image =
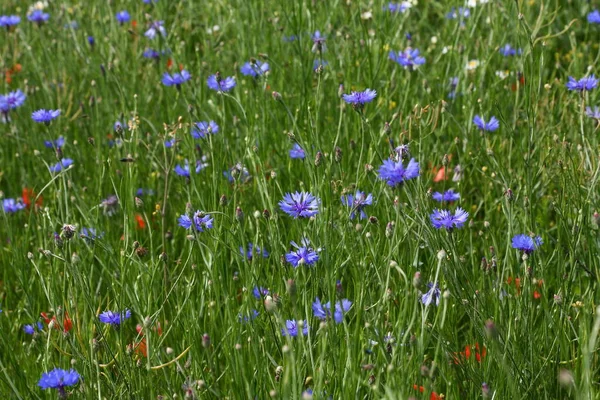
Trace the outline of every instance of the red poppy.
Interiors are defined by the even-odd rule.
[[[521,72],[517,72],[518,80],[519,85],[517,87],[517,83],[513,83],[511,86],[511,89],[513,92],[517,90],[517,88],[521,88],[524,87],[525,83],[525,78],[523,73]]]
[[[173,64],[173,60],[170,58],[167,59],[166,67],[169,71],[170,70]]]
[[[45,323],[50,326],[51,322],[54,328],[58,330],[62,327],[63,332],[69,332],[72,328],[73,325],[71,320],[67,311],[64,311],[64,316],[61,325],[57,320],[56,315],[51,318],[48,317],[47,313],[43,312],[42,311],[41,316]]]
[[[38,197],[32,188],[23,188],[22,192],[22,196],[23,202],[26,206],[29,209],[31,205],[32,199],[35,199],[35,203],[36,207],[41,207],[43,202],[43,197],[41,196]]]
[[[131,23],[132,28],[135,30],[137,27],[137,22],[136,20],[132,20]]]
[[[136,354],[143,357],[147,357],[147,345],[145,336],[143,334],[143,327],[139,323],[136,327],[137,333],[142,336],[139,342],[134,346],[134,350]],[[152,329],[159,335],[157,336],[162,336],[163,330],[159,321],[156,326]]]
[[[137,228],[141,230],[145,229],[146,227],[146,223],[143,217],[138,213],[135,214],[135,219],[137,224]]]
[[[536,299],[536,300],[541,298],[541,294],[536,290],[534,290],[533,295],[534,299]]]

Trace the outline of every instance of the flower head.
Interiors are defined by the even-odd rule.
[[[185,70],[183,70],[179,73],[174,73],[171,75],[166,72],[163,74],[162,83],[166,86],[175,86],[179,89],[183,83],[187,82],[191,78],[191,74]]]
[[[104,237],[104,233],[102,232],[98,234],[95,228],[89,227],[91,228],[82,227],[80,230],[80,237],[84,239],[89,243],[92,243],[95,239]]]
[[[426,293],[423,294],[421,298],[421,302],[426,306],[428,306],[435,303],[436,306],[439,305],[440,298],[441,292],[437,283],[433,284],[434,283],[428,283],[428,285],[427,285],[429,289]]]
[[[16,200],[12,198],[6,198],[2,200],[3,204],[3,208],[4,212],[8,214],[11,213],[15,213],[20,210],[24,209],[27,206],[20,200]]]
[[[304,335],[308,335],[309,326],[306,320],[304,321],[286,320],[286,326],[281,331],[283,336],[297,337],[300,332]],[[299,331],[300,326],[303,328]]]
[[[452,7],[450,11],[446,14],[446,18],[449,19],[459,19],[468,18],[470,15],[470,11],[468,8],[464,7],[460,7],[458,8]]]
[[[159,59],[161,54],[157,51],[153,49],[149,48],[147,48],[143,53],[143,57],[146,58],[158,60]]]
[[[48,140],[44,141],[44,146],[51,149],[54,148],[56,149],[61,148],[64,146],[65,142],[65,140],[63,136],[58,136],[60,137],[55,140],[51,141],[52,140]]]
[[[194,124],[196,126],[192,129],[191,134],[195,139],[204,138],[210,134],[215,134],[219,132],[219,126],[213,121],[208,122],[206,121],[202,121]]]
[[[301,241],[301,245],[298,245],[296,242],[292,241],[291,244],[296,250],[292,250],[286,254],[286,261],[291,264],[295,268],[301,265],[311,266],[319,260],[319,256],[317,252],[310,245],[310,241],[305,238]]]
[[[255,298],[260,300],[261,298],[266,296],[269,295],[270,291],[269,290],[262,287],[257,287],[257,286],[253,288],[253,295]]]
[[[323,69],[330,64],[327,61],[319,59],[315,59],[313,63],[313,71],[318,71],[316,70],[320,68]]]
[[[586,107],[586,116],[588,116],[590,118],[595,119],[600,121],[600,109],[598,106],[594,106],[593,110],[591,107]]]
[[[189,178],[191,177],[191,168],[188,159],[184,160],[184,165],[177,164],[174,170],[177,175]],[[201,160],[197,160],[196,163],[195,170],[194,168],[196,175],[208,165]]]
[[[367,89],[362,92],[356,92],[354,91],[349,94],[344,94],[342,97],[345,102],[351,104],[356,108],[362,109],[366,103],[373,101],[377,95],[377,93],[375,90]]]
[[[390,50],[389,57],[391,60],[396,62],[403,67],[411,70],[416,68],[421,65],[423,65],[426,61],[424,57],[420,56],[420,51],[417,49],[407,48],[406,50],[396,52]]]
[[[455,190],[451,189],[450,189],[443,193],[443,194],[439,192],[436,192],[432,194],[432,198],[437,201],[440,202],[452,202],[456,201],[460,199],[460,194],[453,191]]]
[[[444,229],[450,230],[454,228],[461,228],[464,224],[469,216],[468,212],[464,211],[462,208],[458,207],[456,210],[454,216],[450,211],[444,210],[434,210],[430,217],[433,226],[437,229],[446,228]]]
[[[403,1],[400,3],[391,3],[391,2],[383,9],[388,11],[391,13],[403,13],[407,10],[412,7],[412,4],[408,1]]]
[[[293,147],[292,148],[289,152],[289,154],[290,158],[295,159],[304,159],[305,157],[305,152],[303,148],[297,143],[294,143]]]
[[[598,10],[594,10],[587,15],[587,19],[589,23],[598,24],[600,24],[600,13]]]
[[[383,164],[378,171],[380,179],[385,181],[390,187],[395,187],[403,183],[408,180],[415,178],[419,176],[419,164],[413,157],[405,168],[401,159],[397,161],[392,159],[384,160]]]
[[[598,83],[598,79],[593,74],[591,75],[577,80],[570,76],[568,77],[568,81],[566,85],[566,89],[573,91],[578,91],[582,92],[585,91],[589,91],[597,87]]]
[[[499,121],[493,116],[490,118],[488,122],[484,122],[486,121],[481,117],[482,116],[476,115],[473,120],[473,122],[481,131],[485,131],[492,132],[498,129],[499,127]]]
[[[357,213],[359,213],[360,219],[364,219],[368,215],[364,212],[364,208],[369,205],[372,205],[373,199],[372,193],[367,194],[358,190],[357,190],[355,194],[348,194],[341,197],[341,201],[343,205],[350,208],[350,219],[354,219]]]
[[[129,319],[131,316],[131,310],[127,309],[120,313],[111,311],[106,311],[100,314],[98,318],[99,318],[100,322],[111,325],[115,326],[119,326],[125,319]]]
[[[166,36],[166,30],[164,27],[164,21],[153,21],[155,22],[151,22],[150,27],[144,34],[147,38],[152,40],[153,39],[159,34],[164,37]]]
[[[540,236],[531,237],[527,235],[523,234],[519,234],[512,238],[512,247],[521,251],[526,254],[530,254],[540,246],[543,242]]]
[[[318,30],[316,31],[315,31],[311,38],[313,42],[312,52],[316,52],[321,53],[325,51],[326,51],[326,47],[325,43],[326,41],[326,37]]]
[[[19,16],[13,15],[5,16],[7,15],[3,15],[1,16],[0,17],[0,27],[5,27],[8,29],[13,26],[15,26],[20,23],[21,19]]]
[[[315,301],[312,305],[313,312],[315,317],[319,319],[324,320],[331,316],[331,303],[322,304],[318,296]],[[352,302],[347,299],[343,299],[343,300],[336,302],[334,306],[333,317],[335,322],[339,324],[343,322],[343,317],[346,312],[351,308]]]
[[[3,102],[8,109],[15,109],[23,105],[26,99],[26,95],[20,90],[16,90],[9,93],[5,95],[0,97],[3,97]],[[5,112],[4,107],[0,107],[0,112]]]
[[[57,163],[49,167],[50,172],[56,173],[68,168],[70,166],[74,163],[74,160],[67,158],[63,158]]]
[[[34,22],[40,25],[48,21],[49,17],[50,17],[48,13],[44,13],[43,11],[38,9],[39,10],[35,10],[29,14],[28,15],[27,17],[29,21]]]
[[[203,232],[206,230],[213,228],[213,218],[208,214],[202,211],[197,210],[191,218],[187,215],[181,215],[178,220],[180,226],[186,229],[191,229],[197,232]]]
[[[319,210],[320,199],[307,192],[297,192],[285,194],[284,199],[278,203],[282,211],[295,218],[308,218],[318,214]]]
[[[267,258],[269,257],[269,253],[266,249],[262,249],[258,246],[256,246],[251,243],[249,243],[246,250],[243,246],[239,246],[239,250],[243,257],[245,257],[247,260],[252,261],[255,254],[264,257],[262,258]]]
[[[42,389],[57,389],[64,394],[64,387],[72,386],[78,383],[80,379],[80,374],[73,369],[68,371],[62,369],[57,368],[47,373],[43,373],[41,378],[38,383],[38,386]]]
[[[249,172],[247,168],[240,163],[236,163],[235,165],[231,167],[228,171],[224,171],[223,173],[227,180],[231,183],[238,181],[242,183],[248,182],[252,177]]]
[[[213,74],[208,77],[207,82],[208,87],[213,90],[220,92],[228,92],[236,86],[236,82],[234,77],[221,78],[219,74]]]
[[[257,77],[265,75],[270,68],[268,63],[264,63],[258,60],[247,62],[240,68],[241,74],[248,76]]]
[[[40,123],[44,123],[48,125],[49,125],[51,121],[58,117],[61,113],[61,110],[57,109],[58,110],[49,110],[41,109],[32,113],[32,118],[34,122]]]
[[[130,15],[126,10],[122,10],[124,11],[121,11],[116,14],[116,18],[120,25],[128,22],[130,21]]]
[[[505,57],[507,57],[514,56],[518,54],[519,56],[522,52],[522,50],[513,48],[510,44],[505,45],[499,49],[500,54],[501,54]]]

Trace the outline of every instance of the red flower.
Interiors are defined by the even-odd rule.
[[[146,223],[143,217],[138,213],[135,214],[135,219],[137,224],[137,228],[141,230],[145,229],[146,225]]]
[[[536,299],[536,300],[541,298],[541,294],[536,290],[534,290],[533,295],[534,299]]]
[[[147,357],[147,345],[145,336],[143,334],[143,327],[139,323],[136,327],[136,330],[141,337],[140,341],[134,345],[134,350],[136,354],[143,357]],[[162,336],[163,330],[159,321],[156,326],[152,329],[159,335],[157,336]]]
[[[52,324],[54,329],[58,329],[62,328],[63,332],[69,332],[72,328],[73,325],[67,311],[64,311],[63,319],[61,324],[57,320],[56,315],[50,319],[46,313],[42,311],[41,316],[45,323],[48,325]]]
[[[22,194],[23,202],[29,210],[30,206],[31,208],[31,203],[34,198],[35,200],[35,206],[37,207],[41,207],[43,202],[43,197],[41,196],[37,197],[37,196],[33,189],[26,187],[22,189]]]

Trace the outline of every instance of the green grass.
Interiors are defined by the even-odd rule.
[[[11,398],[57,398],[57,392],[36,387],[42,374],[56,367],[77,369],[83,381],[68,390],[71,398],[145,398],[184,396],[187,383],[197,398],[300,398],[309,387],[317,398],[429,399],[432,391],[449,399],[483,397],[482,383],[489,385],[489,399],[598,399],[598,361],[600,245],[596,211],[600,210],[598,123],[583,114],[585,107],[599,104],[597,89],[581,96],[564,88],[569,75],[579,78],[597,71],[599,25],[589,24],[585,16],[593,9],[586,2],[498,1],[473,8],[463,24],[444,15],[462,2],[421,0],[404,15],[381,11],[386,2],[344,1],[160,1],[150,6],[137,1],[51,1],[49,22],[40,27],[26,20],[26,3],[8,0],[0,6],[0,14],[18,14],[23,19],[13,32],[0,31],[0,72],[20,64],[22,70],[0,85],[2,94],[21,88],[28,96],[24,106],[11,112],[12,123],[0,125],[0,189],[6,198],[18,198],[26,187],[43,197],[43,206],[0,216],[0,333],[0,392]],[[377,169],[398,144],[407,144],[421,167],[421,176],[394,190],[377,178]],[[428,216],[438,206],[429,193],[450,188],[462,194],[458,205],[470,213],[468,224],[451,232],[433,229]],[[285,192],[307,190],[321,198],[320,213],[311,220],[289,218],[277,207]],[[284,255],[305,236],[322,252],[314,268],[291,268]],[[314,298],[335,302],[345,297],[354,303],[340,325],[313,317]],[[373,220],[351,220],[339,197],[358,189],[374,195],[375,203],[365,210]],[[194,236],[177,225],[179,215],[201,209],[213,215],[215,228]],[[427,63],[410,72],[388,59],[388,51],[410,47],[419,48]],[[343,83],[343,91],[377,89],[378,97],[360,113],[342,101],[338,92]],[[541,235],[545,244],[526,258],[510,246],[512,237],[520,233]],[[160,84],[170,56],[174,73],[180,64],[193,75],[180,90]],[[47,168],[58,161],[54,150],[43,144],[64,135],[63,155],[74,160],[72,168],[54,175]],[[216,72],[237,78],[237,88],[224,96],[207,89],[206,78]],[[270,63],[269,75],[257,80],[241,75],[238,68],[252,57]],[[133,315],[117,330],[98,321],[98,313],[130,309]],[[205,157],[208,167],[187,180],[174,174],[174,166]],[[196,141],[189,133],[194,122],[211,120],[221,126],[218,134]],[[45,327],[33,336],[23,333],[23,325],[38,322],[42,312],[57,316],[59,329]],[[280,335],[286,320],[308,320],[309,335],[291,338]],[[62,110],[61,116],[48,126],[32,122],[30,113],[41,108]],[[420,303],[427,283],[437,281],[443,293],[438,307]],[[497,132],[483,134],[471,123],[476,114],[501,120]],[[151,41],[143,36],[150,20],[164,20],[168,36]],[[271,252],[246,262],[237,249],[251,242]],[[251,295],[254,286],[268,287],[276,305],[272,310]],[[240,162],[253,178],[228,181],[222,173]],[[311,52],[313,31],[326,35],[327,50],[321,55]],[[144,326],[147,358],[127,346],[141,341],[135,325]],[[116,214],[108,215],[100,204],[112,193],[120,199]],[[147,47],[170,51],[157,62],[141,57]],[[288,153],[295,141],[307,151],[305,161],[289,159]],[[504,58],[497,49],[507,43],[523,50],[520,56]],[[138,26],[117,24],[114,14],[127,9]],[[89,244],[79,236],[84,226],[105,234]],[[434,172],[447,161],[449,180],[434,183]],[[448,98],[451,77],[459,77],[456,99]],[[60,231],[65,223],[78,227],[70,241]],[[120,133],[113,132],[114,121],[134,121]],[[321,73],[312,71],[315,58],[329,62]],[[134,200],[137,188],[153,189],[154,194]],[[61,322],[67,312],[73,327],[64,335]],[[260,315],[250,323],[238,321],[254,309]],[[464,170],[460,181],[451,180],[457,164]],[[478,68],[467,70],[469,60],[479,60]],[[164,146],[165,139],[178,140],[172,149]],[[86,36],[95,36],[95,47],[89,47]],[[503,80],[496,71],[509,71]]]

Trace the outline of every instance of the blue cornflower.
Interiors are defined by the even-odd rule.
[[[293,35],[287,36],[284,35],[282,38],[283,41],[286,42],[292,42],[298,39],[298,37],[297,35]]]
[[[259,312],[257,310],[253,309],[249,315],[246,315],[238,314],[238,321],[241,323],[247,323],[252,321],[258,317],[259,316]]]
[[[33,335],[35,333],[35,329],[33,325],[31,325],[27,324],[29,325],[24,325],[23,328],[24,333],[28,334],[29,335]]]
[[[160,58],[160,53],[154,49],[148,48],[143,52],[143,57],[157,60]]]
[[[3,96],[10,109],[15,109],[23,105],[26,99],[26,95],[20,90],[16,90],[9,93]]]
[[[533,238],[527,235],[523,234],[519,234],[512,238],[512,247],[521,251],[526,254],[530,254],[540,246],[543,242],[540,236],[536,236]]]
[[[247,250],[242,246],[239,247],[239,250],[242,256],[247,258],[247,260],[252,261],[255,254],[258,255],[262,255],[263,258],[267,258],[269,257],[269,253],[266,249],[262,249],[258,246],[256,246],[251,243],[249,243],[247,247]]]
[[[473,118],[473,122],[477,127],[478,128],[483,131],[492,132],[498,129],[499,127],[499,122],[494,116],[490,117],[489,121],[487,123],[481,116],[477,115]]]
[[[352,104],[356,108],[360,109],[364,107],[364,104],[368,103],[374,100],[377,95],[376,91],[367,88],[364,92],[358,92],[352,91],[351,94],[343,94],[342,99],[347,103]]]
[[[191,135],[196,139],[204,138],[210,134],[215,134],[219,132],[219,126],[213,121],[208,122],[206,121],[202,121],[194,124],[196,126],[191,130]]]
[[[319,319],[324,320],[331,316],[331,303],[322,304],[318,296],[315,301],[312,305],[313,312],[315,317]],[[343,322],[343,318],[344,314],[351,308],[352,303],[349,299],[344,299],[335,303],[333,317],[335,322],[339,324]]]
[[[395,52],[390,50],[389,57],[391,60],[396,62],[405,68],[411,70],[416,68],[420,65],[424,64],[426,61],[424,57],[420,56],[420,51],[417,49],[407,48],[407,50]]]
[[[514,56],[518,54],[519,56],[522,52],[522,50],[513,48],[510,44],[505,45],[499,49],[500,54],[501,54],[505,57],[507,57]]]
[[[449,19],[454,19],[461,18],[459,19],[467,18],[470,16],[470,12],[469,8],[465,7],[459,7],[458,9],[454,7],[452,7],[450,11],[446,14],[446,18]]]
[[[228,92],[236,86],[236,82],[234,77],[226,77],[225,79],[221,78],[219,74],[213,74],[208,77],[207,82],[208,87],[213,90],[220,92]]]
[[[297,143],[294,143],[293,147],[292,148],[289,152],[289,154],[290,158],[295,159],[304,159],[305,157],[305,152],[303,148]]]
[[[95,44],[95,38],[92,36],[88,36],[87,39],[88,42],[91,47],[93,48]]]
[[[102,238],[105,234],[102,232],[98,234],[95,228],[89,227],[91,228],[82,227],[80,230],[80,237],[84,239],[86,239],[86,241],[90,242],[98,238]]]
[[[437,201],[440,202],[451,202],[458,201],[460,198],[460,194],[453,191],[455,190],[451,189],[450,189],[443,193],[443,194],[439,192],[436,192],[432,194],[432,198]]]
[[[301,332],[303,336],[308,334],[309,326],[306,320],[302,321],[286,320],[286,326],[281,331],[283,336],[297,337],[299,333],[298,329],[300,324],[302,328]]]
[[[313,63],[313,71],[315,71],[320,67],[324,68],[330,64],[327,61],[319,59],[315,59]]]
[[[183,168],[182,166],[178,164],[175,168],[174,170],[177,175],[182,176],[189,178],[190,178],[191,174],[191,171],[189,163],[187,159],[184,162]],[[197,174],[208,165],[200,160],[196,161],[195,173]]]
[[[297,192],[293,193],[286,193],[282,201],[278,202],[282,211],[295,218],[301,217],[304,218],[308,218],[318,214],[319,210],[320,199],[307,192]]]
[[[437,307],[439,304],[441,292],[437,283],[428,283],[427,287],[430,289],[427,292],[422,295],[421,299],[422,303],[426,306],[428,306],[434,303]]]
[[[213,228],[213,218],[208,214],[202,211],[197,210],[191,218],[187,215],[181,215],[178,220],[178,225],[186,229],[190,229],[194,230],[198,232],[203,232],[206,230]]]
[[[174,73],[171,75],[166,72],[163,74],[162,83],[166,86],[176,86],[180,90],[181,85],[190,79],[191,79],[191,75],[187,70],[182,70],[181,73]]]
[[[166,34],[166,30],[164,27],[164,21],[155,21],[150,24],[150,28],[145,32],[144,36],[151,40],[153,39],[159,34],[164,37],[168,34]]]
[[[361,220],[367,217],[367,215],[364,211],[364,208],[369,205],[372,205],[373,197],[370,193],[367,195],[359,190],[357,190],[355,194],[348,194],[341,197],[341,201],[343,205],[349,207],[351,210],[350,215],[350,219],[354,219],[358,211]]]
[[[136,196],[139,197],[141,197],[145,195],[148,196],[153,196],[155,193],[153,189],[138,188],[136,192]]]
[[[228,170],[223,172],[223,174],[230,183],[235,183],[233,182],[238,181],[244,183],[248,182],[252,177],[249,172],[247,168],[240,163],[237,163]]]
[[[158,0],[143,0],[144,5],[145,4],[149,4],[158,2]]]
[[[56,118],[61,114],[61,110],[57,109],[58,110],[49,110],[41,109],[32,113],[32,120],[38,123],[44,123],[48,126],[52,120]]]
[[[115,326],[119,326],[125,319],[129,319],[131,316],[131,312],[129,309],[125,309],[122,313],[118,313],[111,311],[106,311],[100,314],[99,317],[100,322],[101,322]]]
[[[567,89],[573,91],[578,91],[582,92],[585,91],[589,91],[597,87],[598,83],[598,80],[593,73],[591,76],[582,78],[578,81],[569,75],[568,80],[566,87]]]
[[[44,146],[48,148],[61,148],[64,146],[65,142],[65,140],[63,136],[59,136],[59,138],[53,141],[47,141],[49,140],[44,141]]]
[[[39,25],[43,24],[43,23],[48,21],[49,17],[50,17],[48,13],[45,13],[41,10],[34,10],[34,11],[30,13],[27,17],[29,21],[37,23]]]
[[[325,51],[326,51],[326,46],[325,44],[326,38],[325,36],[321,34],[319,30],[317,30],[312,36],[313,45],[312,50],[313,52],[317,52],[321,53]]]
[[[405,169],[401,159],[397,161],[391,159],[384,160],[383,164],[378,171],[380,180],[385,180],[388,185],[392,187],[395,187],[403,183],[408,180],[415,178],[419,176],[419,163],[412,157]]]
[[[67,158],[63,158],[57,163],[49,167],[50,171],[54,173],[59,172],[67,168],[74,163],[74,160]]]
[[[588,14],[587,19],[589,23],[600,24],[600,13],[598,10],[594,10]]]
[[[260,300],[261,298],[266,296],[269,295],[270,291],[268,289],[261,287],[254,287],[253,290],[253,295],[256,299]]]
[[[600,108],[597,106],[596,105],[593,109],[590,107],[586,107],[586,115],[591,118],[598,120],[600,120]]]
[[[8,214],[11,213],[15,213],[27,207],[26,206],[21,200],[16,200],[12,198],[5,198],[7,199],[3,199],[3,211]]]
[[[408,1],[404,1],[400,3],[390,3],[383,9],[393,13],[403,13],[410,8],[411,8],[412,4]]]
[[[116,18],[117,20],[121,25],[129,22],[130,20],[130,15],[127,10],[122,10],[124,11],[121,11],[116,14]]]
[[[466,221],[469,215],[466,211],[459,207],[456,210],[454,216],[449,210],[434,210],[430,217],[431,222],[436,229],[444,228],[448,230],[455,228],[461,228]]]
[[[19,16],[13,15],[8,16],[4,15],[0,17],[0,27],[5,27],[8,29],[13,26],[15,26],[20,23],[21,19]]]
[[[79,373],[73,369],[67,370],[56,368],[51,371],[47,373],[43,373],[41,378],[38,383],[38,386],[42,389],[57,389],[59,393],[60,397],[65,397],[66,399],[65,387],[72,386],[78,383],[80,379]]]
[[[173,139],[169,139],[165,140],[164,144],[166,148],[172,148],[176,143],[177,142],[175,138],[171,138]]]
[[[262,76],[268,71],[270,70],[268,63],[264,63],[260,61],[256,60],[255,61],[247,62],[239,69],[243,75],[255,77]]]
[[[301,242],[301,246],[292,240],[291,245],[297,249],[293,250],[286,254],[286,261],[293,265],[294,269],[301,265],[311,266],[319,260],[319,256],[317,252],[310,245],[310,241],[305,237]]]

